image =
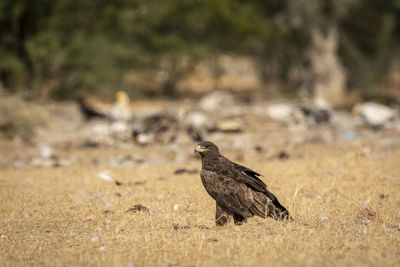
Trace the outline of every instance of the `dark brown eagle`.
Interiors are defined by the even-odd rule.
[[[288,210],[280,204],[278,200],[267,188],[264,182],[259,179],[260,174],[248,168],[235,163],[226,158],[220,154],[217,146],[210,141],[204,141],[197,145],[194,151],[200,153],[202,160],[202,169],[200,174],[203,185],[211,197],[216,200],[216,223],[219,227],[225,224],[233,217],[235,224],[241,224],[255,215],[264,218],[268,216],[278,220],[285,220],[290,218]]]

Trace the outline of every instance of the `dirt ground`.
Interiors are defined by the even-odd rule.
[[[159,164],[141,164],[133,166],[111,166],[97,163],[111,155],[128,154],[161,153],[163,146],[126,150],[99,148],[87,150],[73,149],[66,152],[77,157],[76,163],[70,166],[9,168],[0,169],[0,264],[4,266],[227,266],[400,266],[400,151],[397,147],[382,149],[373,145],[354,146],[340,145],[308,145],[302,157],[292,157],[283,160],[259,157],[255,160],[245,157],[239,162],[263,174],[263,179],[295,218],[295,222],[279,222],[272,219],[252,218],[246,225],[217,227],[214,221],[215,203],[207,194],[199,179],[200,160],[191,155],[195,144],[184,152],[188,156],[185,162],[165,161]],[[220,146],[221,151],[235,160],[235,155]],[[138,204],[144,206],[131,209]]]

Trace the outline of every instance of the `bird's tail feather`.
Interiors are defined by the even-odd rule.
[[[264,193],[259,192],[254,198],[254,202],[250,208],[250,211],[255,215],[262,217],[262,218],[271,217],[277,220],[294,220],[289,214],[288,210],[279,203],[278,199],[270,192],[268,191]]]

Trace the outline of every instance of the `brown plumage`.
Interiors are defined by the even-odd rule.
[[[217,146],[207,140],[196,145],[195,152],[200,153],[202,160],[202,169],[200,173],[201,179],[206,190],[212,198],[216,200],[216,224],[221,226],[227,223],[233,217],[235,224],[241,224],[255,215],[264,218],[271,217],[277,220],[290,219],[288,210],[280,204],[278,200],[267,188],[264,182],[259,179],[260,174],[244,166],[234,163],[220,154]]]

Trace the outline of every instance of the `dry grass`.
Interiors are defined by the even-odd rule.
[[[0,262],[2,266],[60,265],[81,266],[174,266],[284,266],[322,265],[327,266],[400,266],[400,260],[400,152],[362,154],[357,150],[347,151],[316,147],[310,148],[305,158],[282,161],[256,162],[244,162],[250,167],[264,174],[264,179],[285,206],[289,208],[296,220],[292,223],[256,218],[241,226],[215,227],[214,218],[215,204],[205,191],[197,174],[174,175],[174,170],[183,167],[199,169],[201,163],[191,159],[186,166],[174,164],[155,166],[108,168],[112,177],[122,182],[121,186],[99,179],[97,174],[105,168],[92,166],[28,169],[9,169],[0,171]],[[365,207],[377,212],[375,220],[369,222],[356,219],[357,212]],[[125,212],[135,204],[141,204],[149,208],[151,212]]]

